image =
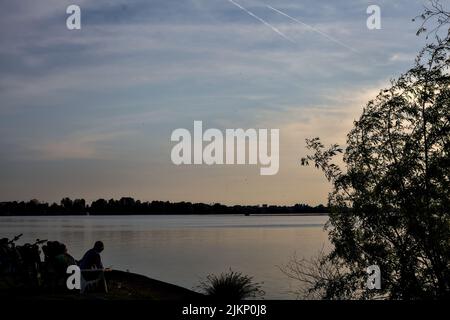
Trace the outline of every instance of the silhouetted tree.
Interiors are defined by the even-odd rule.
[[[124,197],[119,200],[111,199],[107,201],[103,199],[99,199],[92,202],[91,205],[87,205],[84,199],[77,199],[63,198],[59,205],[55,203],[50,205],[47,203],[42,203],[37,200],[32,200],[28,202],[0,202],[0,215],[84,215],[88,213],[94,215],[122,215],[139,214],[143,215],[154,214],[179,214],[183,215],[188,214],[260,214],[267,213],[271,214],[292,213],[327,214],[328,208],[322,205],[314,207],[304,204],[299,204],[292,206],[227,206],[219,203],[211,204],[184,202],[179,202],[175,203],[164,201],[141,202],[130,197]]]
[[[323,292],[323,298],[369,298],[375,295],[392,298],[411,299],[435,297],[449,297],[450,293],[450,77],[450,46],[448,26],[450,15],[435,0],[421,17],[426,22],[435,17],[438,26],[431,31],[435,41],[423,49],[416,60],[415,66],[392,83],[391,87],[380,92],[376,99],[369,102],[347,137],[347,145],[344,152],[337,144],[326,149],[318,138],[307,139],[307,148],[314,152],[302,160],[303,166],[312,163],[324,171],[326,177],[333,185],[333,190],[329,196],[330,218],[328,229],[333,249],[321,263],[329,265],[330,261],[340,272],[326,281],[315,281],[310,288]],[[379,265],[382,273],[382,290],[368,290],[366,286],[366,268],[371,265]],[[332,162],[334,157],[343,151],[344,171]],[[417,33],[428,32],[423,25]]]
[[[73,202],[70,198],[66,197],[67,198],[63,198],[60,203],[61,203],[61,206],[65,208],[71,208],[73,204]]]

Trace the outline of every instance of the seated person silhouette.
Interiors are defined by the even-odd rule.
[[[96,241],[93,248],[88,250],[80,261],[79,266],[82,272],[82,292],[84,292],[86,287],[96,287],[100,284],[103,288],[105,292],[109,292],[108,291],[104,275],[104,270],[100,254],[104,249],[104,244],[100,241]]]
[[[56,264],[57,268],[59,268],[61,273],[65,275],[68,266],[77,264],[76,260],[69,254],[66,245],[65,245],[61,243],[57,243],[57,250],[55,258],[54,257]]]
[[[103,269],[103,265],[101,259],[100,253],[104,250],[104,246],[103,242],[99,241],[96,241],[93,248],[88,250],[80,261],[79,264],[81,270],[94,269]]]

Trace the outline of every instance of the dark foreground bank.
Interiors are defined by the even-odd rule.
[[[205,299],[204,295],[185,288],[137,274],[133,273],[116,270],[105,272],[106,281],[108,288],[108,292],[94,291],[81,294],[77,289],[72,291],[66,290],[59,292],[48,292],[36,291],[20,287],[12,288],[8,284],[8,279],[4,278],[0,280],[0,296],[2,299],[35,300],[60,300],[65,301],[76,300],[103,300],[107,301],[124,300],[175,301],[198,300]]]

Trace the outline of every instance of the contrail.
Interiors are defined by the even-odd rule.
[[[239,4],[232,0],[226,0],[228,1],[242,10],[254,18],[261,22],[265,25],[270,28],[276,33],[285,39],[293,43],[295,43],[294,41],[287,36],[277,28],[256,15],[250,11],[243,7]]]
[[[288,18],[293,21],[298,23],[309,28],[315,32],[319,33],[321,35],[345,48],[350,50],[354,52],[358,52],[357,50],[346,45],[340,41],[317,29],[312,26],[305,23],[273,7],[269,5],[266,5],[268,8]]]

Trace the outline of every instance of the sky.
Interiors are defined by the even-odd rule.
[[[415,55],[427,40],[414,34],[420,25],[412,21],[428,2],[416,0],[301,0],[69,0],[2,0],[0,8],[0,201],[37,199],[57,202],[64,197],[92,199],[128,196],[143,200],[160,200],[234,204],[265,204],[326,203],[330,186],[321,172],[311,167],[300,167],[300,158],[306,155],[305,138],[319,136],[326,144],[337,143],[345,145],[346,134],[366,103],[392,80],[413,65]],[[261,176],[256,165],[173,165],[170,156],[174,143],[170,141],[171,132],[179,127],[193,130],[193,120],[202,120],[204,128],[276,128],[280,130],[280,168],[277,175]],[[71,3],[81,7],[81,30],[68,30],[66,9]],[[374,4],[381,8],[381,29],[369,30],[366,25],[368,6]]]

